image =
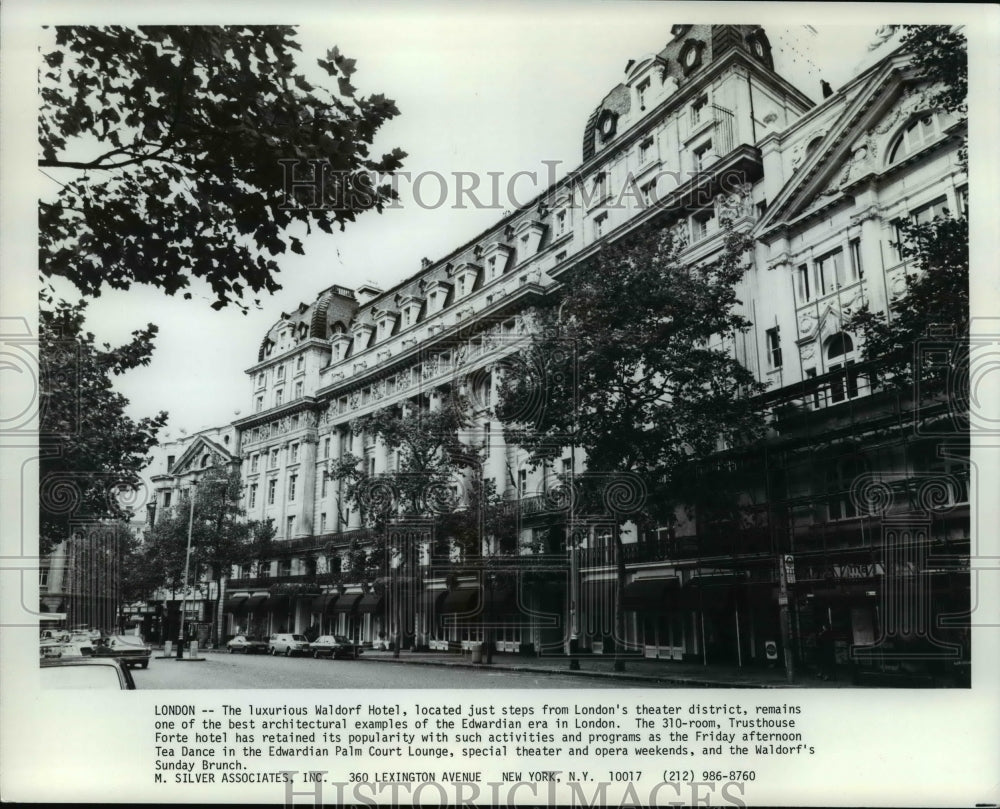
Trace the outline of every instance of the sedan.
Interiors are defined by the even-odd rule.
[[[309,643],[306,637],[300,634],[279,633],[270,635],[268,646],[271,655],[283,654],[285,656],[304,654],[308,653],[309,647]]]
[[[120,635],[110,635],[102,638],[93,645],[93,657],[112,657],[117,659],[128,666],[139,666],[144,669],[148,668],[151,656],[151,647],[136,636]]]
[[[263,639],[256,638],[243,635],[237,635],[226,643],[229,653],[267,653],[269,649],[268,641]]]
[[[309,645],[314,658],[324,657],[335,658],[348,658],[357,659],[363,650],[362,646],[355,643],[345,636],[341,635],[325,635],[319,637]]]
[[[99,659],[92,657],[66,657],[41,660],[41,683],[43,688],[62,689],[135,690],[135,684],[126,664],[121,660],[110,658]]]

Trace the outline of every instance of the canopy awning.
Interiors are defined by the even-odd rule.
[[[487,615],[505,612],[509,612],[515,609],[517,604],[516,591],[510,587],[497,587],[492,589],[488,588],[484,590],[485,596],[484,600],[483,613]]]
[[[352,612],[357,604],[363,596],[362,592],[342,595],[338,598],[331,611],[341,613]]]
[[[746,577],[743,572],[735,571],[723,572],[697,575],[692,577],[688,583],[689,587],[727,587],[736,585],[746,581]]]
[[[427,590],[421,593],[418,605],[418,609],[425,614],[432,612],[440,612],[441,604],[449,591],[442,589],[440,590]]]
[[[248,600],[248,596],[235,596],[228,599],[225,606],[225,612],[234,613],[240,610]]]
[[[666,579],[641,579],[633,581],[625,587],[622,596],[623,609],[635,611],[640,610],[664,610],[667,606],[667,594],[679,590],[680,583],[676,577]]]
[[[384,600],[384,597],[374,592],[370,592],[363,595],[357,606],[358,613],[374,613],[379,611]]]
[[[327,593],[313,598],[311,608],[314,613],[323,613],[329,610],[332,605],[336,602],[339,597],[339,593]]]
[[[265,593],[265,594],[252,595],[247,598],[244,608],[249,611],[257,609],[266,602],[268,601],[269,595]]]
[[[272,594],[269,599],[268,606],[272,611],[286,608],[290,599],[289,595],[285,593],[280,593],[278,594]]]
[[[439,608],[439,612],[447,614],[454,613],[473,613],[481,603],[479,587],[449,591],[442,601]]]

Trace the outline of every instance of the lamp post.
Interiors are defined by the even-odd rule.
[[[184,573],[178,641],[176,658],[180,661],[183,657],[184,634],[186,611],[186,600],[188,589],[190,559],[192,538],[195,494],[197,479],[191,479],[189,520]]]

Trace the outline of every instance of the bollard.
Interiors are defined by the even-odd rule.
[[[188,652],[188,657],[193,659],[198,657],[199,645],[198,640],[194,640],[189,643]]]

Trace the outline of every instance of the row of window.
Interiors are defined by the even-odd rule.
[[[838,248],[823,255],[809,263],[799,265],[796,274],[796,284],[799,303],[805,303],[824,296],[863,279],[864,270],[859,239],[851,239],[848,245],[848,253],[845,258],[844,248]]]
[[[285,403],[285,390],[282,386],[275,389],[273,396],[273,406],[278,407]],[[292,400],[302,398],[304,394],[304,382],[300,380],[294,383]],[[262,412],[265,406],[265,394],[258,394],[255,398],[255,412]]]
[[[266,487],[266,505],[270,506],[275,504],[276,500],[278,478],[272,478],[267,481]],[[248,508],[252,509],[256,509],[259,489],[259,484],[255,482],[249,485],[248,492]],[[294,502],[296,499],[298,474],[291,474],[288,480],[288,502]]]
[[[287,363],[281,363],[272,367],[275,382],[280,383],[285,381]],[[266,387],[268,374],[268,370],[261,370],[256,377],[256,386],[258,389]],[[304,356],[298,356],[295,360],[295,373],[304,372]]]
[[[288,463],[293,464],[299,462],[300,452],[300,442],[294,442],[289,445],[289,458]],[[272,448],[269,453],[264,453],[269,459],[268,469],[276,469],[279,464],[279,448]],[[250,472],[255,473],[259,472],[262,453],[256,453],[250,456]]]

